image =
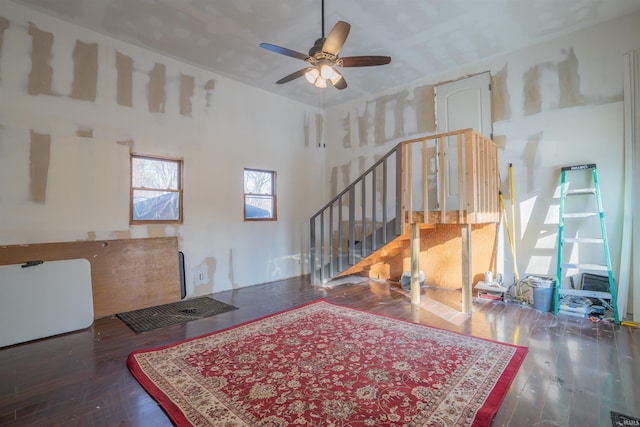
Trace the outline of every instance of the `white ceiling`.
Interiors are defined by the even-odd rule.
[[[640,10],[640,0],[325,0],[325,36],[339,19],[351,23],[351,32],[339,56],[368,55],[384,55],[393,57],[389,65],[374,67],[341,69],[349,86],[341,91],[334,88],[317,89],[301,78],[282,85],[274,84],[278,79],[306,66],[305,62],[258,48],[261,41],[306,53],[321,34],[321,0],[11,0],[15,2],[104,34],[203,68],[244,83],[318,107],[325,107],[400,86],[495,55],[511,51],[604,21]]]

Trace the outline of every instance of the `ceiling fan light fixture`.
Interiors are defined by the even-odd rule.
[[[338,73],[334,72],[331,78],[329,79],[334,86],[342,79],[342,75],[341,75]]]
[[[322,89],[327,87],[327,84],[325,79],[321,77],[316,80],[314,85],[317,87]]]
[[[320,74],[320,71],[316,68],[311,68],[305,73],[305,77],[308,82],[312,84],[315,84]]]
[[[327,79],[331,79],[337,74],[332,66],[328,64],[323,64],[320,68],[320,74],[325,80]]]
[[[325,38],[324,25],[324,0],[322,0],[322,37],[317,39],[307,55],[300,52],[268,43],[260,43],[260,47],[276,53],[307,62],[307,66],[284,77],[277,81],[276,84],[283,84],[303,76],[311,84],[319,88],[325,88],[330,84],[337,89],[342,90],[347,88],[347,83],[339,69],[343,67],[367,67],[388,64],[392,59],[387,56],[374,56],[370,55],[362,56],[338,57],[350,31],[351,25],[344,21],[338,21]]]

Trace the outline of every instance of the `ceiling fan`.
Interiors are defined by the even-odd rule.
[[[283,84],[303,76],[312,84],[320,88],[326,88],[328,82],[338,89],[345,89],[347,84],[338,67],[361,67],[383,65],[390,63],[391,59],[389,56],[353,56],[340,58],[338,55],[346,40],[351,26],[347,22],[338,21],[331,30],[326,38],[324,30],[324,0],[322,0],[322,37],[316,40],[308,55],[303,53],[268,43],[261,43],[260,47],[273,52],[305,61],[310,65],[286,76],[276,82],[276,84]]]

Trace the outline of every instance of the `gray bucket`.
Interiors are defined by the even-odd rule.
[[[533,307],[537,310],[544,312],[548,312],[552,311],[553,296],[555,288],[553,287],[533,287]]]

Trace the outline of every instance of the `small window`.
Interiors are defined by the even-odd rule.
[[[182,223],[182,160],[138,155],[131,154],[131,189],[130,224],[143,223]]]
[[[253,221],[256,220],[277,220],[276,185],[276,173],[272,171],[267,171],[251,169],[244,169],[244,219]]]

